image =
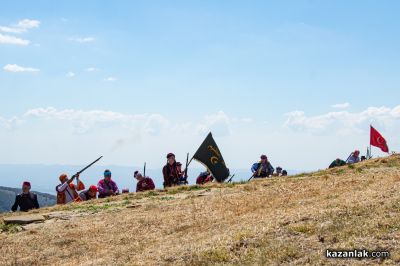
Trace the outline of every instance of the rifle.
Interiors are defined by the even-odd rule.
[[[146,163],[145,161],[144,166],[143,177],[146,177]]]
[[[101,159],[103,156],[100,156],[100,157],[85,167],[79,171],[74,175],[73,175],[71,179],[75,178],[78,174],[79,175],[90,167]]]
[[[228,179],[227,183],[230,183],[235,175],[234,173],[229,180]]]
[[[347,165],[349,159],[353,154],[353,153],[352,151],[348,157],[345,162],[346,162]]]
[[[254,172],[252,176],[249,178],[247,182],[248,182],[253,178],[254,178],[255,175],[257,171],[255,172]]]
[[[247,182],[249,182],[253,177],[254,179],[254,177],[259,170],[261,166],[262,168],[261,162],[260,165],[253,174],[248,180]]]
[[[186,164],[184,172],[184,183],[187,184],[188,184],[187,177],[188,179],[188,174],[187,174],[189,162],[189,153],[187,153]]]

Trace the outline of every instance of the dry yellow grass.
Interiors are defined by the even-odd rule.
[[[20,230],[16,227],[8,227],[0,234],[1,264],[10,265],[100,265],[207,265],[211,264],[238,265],[318,264],[333,265],[360,265],[377,263],[400,264],[400,155],[395,155],[388,158],[373,160],[354,165],[286,178],[275,178],[268,180],[255,180],[246,184],[219,184],[202,187],[186,187],[163,191],[124,195],[99,201],[37,210],[49,218],[45,223],[29,225]],[[326,248],[342,249],[365,248],[371,250],[390,250],[391,258],[384,260],[329,260],[324,257]],[[5,214],[0,217],[17,214]]]

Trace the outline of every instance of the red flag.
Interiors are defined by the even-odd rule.
[[[370,143],[371,145],[379,148],[384,152],[389,152],[389,149],[385,139],[382,136],[376,129],[371,126],[370,135]]]

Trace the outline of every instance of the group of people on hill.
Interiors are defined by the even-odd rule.
[[[87,189],[85,189],[85,185],[83,183],[79,178],[79,174],[74,175],[69,179],[65,173],[60,176],[60,184],[56,187],[57,197],[57,204],[66,204],[70,202],[74,202],[85,201],[94,199],[99,198],[104,198],[120,194],[119,188],[116,183],[112,178],[112,172],[108,168],[104,172],[104,178],[100,180],[96,186],[92,185]],[[137,181],[136,192],[140,192],[148,190],[152,190],[156,188],[153,181],[150,177],[145,177],[138,171],[134,171],[134,177]],[[76,179],[76,184],[73,183],[74,179]],[[129,190],[124,190],[123,192],[129,192]]]
[[[92,185],[87,188],[79,178],[79,174],[75,174],[70,178],[65,174],[61,174],[59,178],[60,184],[56,186],[57,198],[57,204],[66,204],[72,202],[86,201],[98,198],[104,198],[117,195],[120,193],[119,189],[116,183],[112,178],[112,172],[107,168],[104,172],[104,177],[96,185]],[[173,153],[167,153],[167,164],[163,167],[162,171],[164,182],[163,181],[164,188],[188,184],[187,177],[187,169],[182,170],[182,164],[177,162]],[[24,181],[22,187],[22,193],[16,196],[15,202],[10,209],[17,212],[18,206],[21,211],[27,211],[32,209],[39,208],[37,195],[30,191],[31,187],[30,182]],[[276,176],[287,176],[287,171],[278,166],[275,170],[266,155],[261,155],[260,160],[252,165],[251,170],[254,178],[266,178]],[[144,175],[136,170],[133,175],[137,182],[136,187],[136,192],[141,192],[155,189],[155,185],[153,181],[150,177]],[[350,154],[346,161],[338,158],[329,165],[329,168],[337,167],[349,164],[357,163],[366,159],[365,155],[360,157],[360,151],[356,150]],[[208,170],[199,174],[196,180],[196,184],[200,185],[215,181],[213,176]],[[128,190],[123,190],[122,193],[130,191]]]
[[[66,204],[72,202],[77,202],[90,200],[98,198],[104,198],[121,194],[116,183],[112,178],[112,172],[107,168],[104,172],[104,176],[96,185],[92,185],[87,188],[81,180],[79,174],[75,174],[69,179],[67,174],[61,174],[59,177],[60,184],[56,186],[57,198],[57,204]],[[167,164],[163,167],[162,172],[164,180],[163,184],[165,188],[168,187],[188,184],[186,171],[182,169],[182,164],[176,161],[174,153],[168,153],[167,158]],[[10,210],[15,211],[19,210],[21,211],[26,211],[40,207],[37,199],[37,195],[31,192],[31,184],[27,181],[23,183],[22,189],[22,193],[16,196],[15,202]],[[153,181],[150,177],[144,175],[138,171],[135,171],[133,175],[137,182],[136,187],[136,192],[141,192],[155,189],[155,185]],[[208,178],[204,179],[201,183],[202,184],[213,181],[212,175],[208,173]],[[130,191],[128,190],[122,190],[122,193]]]
[[[75,202],[86,201],[98,198],[104,198],[121,194],[116,182],[112,178],[112,172],[107,168],[104,172],[104,176],[96,185],[92,185],[87,188],[81,180],[78,173],[69,178],[67,174],[61,174],[59,177],[60,184],[56,186],[57,198],[57,204],[67,204],[71,202]],[[182,169],[182,164],[177,162],[173,153],[167,153],[167,163],[162,169],[164,188],[188,184],[187,177],[187,169]],[[22,193],[16,196],[15,203],[10,210],[15,211],[19,208],[22,211],[27,211],[32,209],[39,208],[39,206],[36,194],[30,192],[31,186],[29,182],[24,182],[22,188]],[[267,155],[262,155],[259,162],[253,164],[251,170],[254,178],[263,178],[275,176],[286,176],[288,172],[280,167],[274,168],[268,160]],[[133,175],[137,182],[136,187],[136,192],[141,192],[155,189],[155,185],[153,181],[150,177],[144,175],[136,170]],[[200,185],[215,181],[214,177],[208,170],[199,174],[196,180],[196,184]],[[129,192],[129,190],[123,190],[122,193]]]
[[[361,156],[360,158],[360,151],[358,150],[356,150],[350,154],[346,161],[342,160],[343,159],[338,158],[332,162],[329,166],[329,168],[339,167],[341,166],[348,165],[360,162],[361,161],[363,161],[367,159],[366,156]]]

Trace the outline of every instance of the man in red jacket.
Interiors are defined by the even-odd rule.
[[[134,174],[134,178],[138,179],[137,180],[136,192],[141,192],[149,190],[154,190],[155,188],[155,186],[153,180],[149,177],[145,177],[140,173],[137,171],[135,171]]]
[[[213,177],[213,176],[207,171],[205,172],[200,173],[200,174],[196,180],[196,184],[200,185],[210,182],[212,182],[214,178]]]

